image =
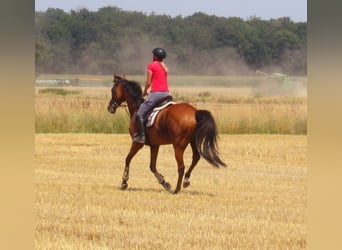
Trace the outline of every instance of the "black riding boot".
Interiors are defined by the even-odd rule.
[[[144,121],[142,117],[137,115],[136,117],[137,133],[134,135],[133,140],[135,142],[141,143],[145,143],[145,132]]]

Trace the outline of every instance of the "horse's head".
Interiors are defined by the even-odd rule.
[[[123,98],[122,87],[120,83],[121,81],[126,80],[126,75],[124,74],[121,76],[114,73],[113,77],[113,81],[114,85],[111,90],[111,93],[112,97],[107,108],[108,111],[113,114],[117,111],[116,110],[121,104],[124,100]]]
[[[144,101],[142,97],[142,91],[139,83],[132,81],[127,80],[125,75],[121,76],[114,74],[114,85],[111,90],[111,93],[112,97],[107,108],[108,111],[113,114],[115,113],[117,108],[121,106],[122,103],[126,101],[129,109],[130,113],[133,113],[136,108]]]
[[[114,85],[111,90],[111,99],[107,108],[108,111],[113,114],[115,113],[117,108],[121,105],[121,103],[125,101],[124,97],[123,88],[123,81],[126,81],[122,79],[118,79],[113,82],[115,82]]]

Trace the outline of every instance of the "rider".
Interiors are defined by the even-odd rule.
[[[145,136],[144,119],[147,113],[162,99],[169,95],[169,91],[167,78],[168,74],[168,69],[163,61],[166,56],[166,51],[162,48],[156,48],[152,51],[153,57],[153,61],[147,67],[147,75],[145,87],[143,92],[143,96],[147,96],[147,91],[151,86],[151,90],[146,99],[141,105],[138,110],[136,115],[137,133],[138,134],[133,137],[133,141],[141,143],[145,143]]]

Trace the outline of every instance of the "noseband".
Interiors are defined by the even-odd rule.
[[[120,104],[119,105],[116,99],[116,95],[114,95],[114,97],[112,99],[111,106],[115,109],[122,107],[121,108],[127,107],[127,105],[122,103]]]
[[[121,107],[124,105],[122,104],[118,104],[115,97],[114,99],[113,97],[112,102],[111,104],[114,109],[118,109],[116,108]]]

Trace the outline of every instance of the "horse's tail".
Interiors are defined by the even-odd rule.
[[[209,111],[205,110],[196,110],[195,116],[197,123],[195,131],[195,141],[196,147],[202,157],[215,167],[219,167],[220,165],[225,167],[227,165],[218,157],[217,138],[217,131],[216,124],[213,117]]]

